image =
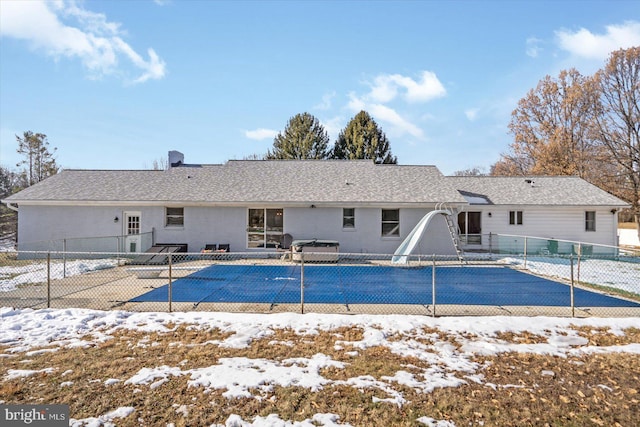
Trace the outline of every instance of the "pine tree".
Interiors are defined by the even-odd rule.
[[[347,125],[340,133],[333,149],[332,157],[336,159],[345,159],[349,160],[360,159],[371,159],[380,164],[381,163],[393,164],[397,163],[397,158],[391,153],[388,139],[370,115],[365,111],[360,111]]]
[[[283,133],[280,133],[275,137],[272,150],[269,150],[266,156],[267,159],[326,159],[329,155],[328,149],[329,137],[326,131],[317,118],[307,112],[296,115],[290,119]]]

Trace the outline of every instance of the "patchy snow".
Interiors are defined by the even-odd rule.
[[[26,370],[8,369],[6,377],[5,375],[4,380],[9,380],[17,378],[27,377],[41,373],[50,373],[54,371],[54,368],[45,368],[40,370]]]
[[[638,231],[634,229],[625,229],[619,228],[618,231],[619,241],[619,245],[640,247],[640,239],[638,235]]]
[[[11,235],[13,236],[2,238],[0,238],[0,252],[10,252],[15,250],[15,245],[16,243],[14,239],[15,235]]]
[[[121,311],[100,311],[84,309],[45,309],[41,310],[0,308],[0,342],[5,348],[5,353],[27,353],[43,346],[50,350],[95,345],[110,339],[119,330],[168,332],[182,325],[205,329],[218,329],[229,335],[225,339],[207,344],[238,348],[248,347],[255,340],[274,335],[278,330],[287,329],[312,337],[322,331],[354,327],[363,330],[362,339],[355,341],[339,341],[335,346],[355,357],[366,348],[382,346],[401,356],[416,357],[427,362],[428,368],[411,372],[400,370],[391,375],[378,378],[366,375],[340,380],[331,380],[320,375],[324,367],[343,368],[348,362],[334,360],[329,356],[319,353],[309,358],[295,358],[279,361],[248,357],[219,358],[214,365],[186,370],[181,362],[177,366],[155,365],[151,359],[149,365],[128,378],[110,378],[102,381],[107,385],[121,381],[142,388],[170,387],[173,377],[187,376],[189,386],[223,390],[228,399],[239,397],[260,398],[274,387],[295,385],[315,390],[336,385],[376,390],[376,401],[387,402],[400,407],[407,403],[400,389],[407,386],[425,394],[438,388],[459,386],[470,382],[496,387],[484,381],[480,365],[472,360],[477,355],[496,355],[509,352],[566,357],[572,355],[619,352],[640,355],[640,344],[605,346],[593,346],[572,327],[604,328],[615,334],[622,334],[625,328],[640,328],[640,318],[579,318],[529,317],[450,317],[438,318],[402,315],[358,315],[281,313],[271,314],[187,312],[171,313],[141,313]],[[299,422],[283,420],[274,414],[247,421],[236,415],[229,416],[224,426],[345,426],[335,414],[317,414],[312,418]],[[109,426],[117,424],[115,420],[136,412],[134,407],[124,407],[95,417],[71,421],[71,426]],[[499,338],[501,333],[521,333],[526,332],[546,338],[536,343],[507,342]],[[452,422],[430,418],[426,415],[417,420],[425,426],[453,427]],[[22,376],[49,373],[48,368],[40,371],[12,370],[8,374],[14,378]],[[440,341],[434,329],[451,335],[458,345]],[[556,375],[551,370],[540,375]]]
[[[135,411],[135,407],[120,407],[106,414],[102,415],[98,417],[92,417],[78,420],[71,418],[69,423],[70,427],[97,427],[106,426],[110,427],[116,425],[112,422],[117,418],[125,418],[131,414]]]
[[[622,290],[640,295],[640,263],[593,259],[582,259],[579,265],[574,259],[574,277],[580,281]],[[571,280],[571,260],[566,258],[528,257],[526,261],[526,269],[535,274],[567,280]],[[498,260],[498,262],[518,266],[524,266],[525,261],[523,258],[505,257]]]
[[[24,266],[10,266],[0,267],[0,292],[13,290],[19,285],[34,283],[47,283],[47,266],[45,262],[37,264],[33,264]],[[98,260],[76,260],[64,262],[57,260],[51,263],[51,269],[50,273],[52,279],[60,279],[93,271],[116,267],[118,263],[116,259],[100,259]]]

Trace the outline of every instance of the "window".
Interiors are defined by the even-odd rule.
[[[126,215],[126,234],[129,235],[136,235],[140,234],[140,215],[136,215],[130,214],[132,215]]]
[[[343,211],[343,228],[355,228],[355,209],[353,208],[344,208]]]
[[[509,224],[512,225],[522,225],[523,223],[523,211],[510,211],[509,214]]]
[[[382,209],[382,237],[392,237],[399,236],[399,229],[400,225],[399,214],[399,209]]]
[[[169,227],[174,226],[184,226],[184,208],[180,207],[166,207],[165,210],[166,218],[165,222],[165,226]]]
[[[482,212],[476,211],[466,211],[458,213],[458,225],[462,244],[477,245],[482,244],[481,216]]]
[[[279,245],[283,235],[283,209],[248,209],[247,245],[250,248],[275,248]]]
[[[596,212],[594,211],[586,211],[585,214],[585,231],[596,231]]]

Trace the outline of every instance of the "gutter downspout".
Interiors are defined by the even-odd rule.
[[[12,205],[12,203],[10,202],[4,202],[8,208],[16,212],[18,212],[18,206],[16,205]]]

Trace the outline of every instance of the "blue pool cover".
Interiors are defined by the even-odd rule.
[[[432,267],[410,268],[379,266],[336,266],[304,265],[304,304],[413,304],[432,305]],[[183,278],[175,280],[172,285],[172,302],[210,303],[265,303],[272,304],[301,303],[301,265],[231,265],[217,264],[203,269]],[[436,272],[436,304],[449,304],[505,306],[570,306],[570,287],[564,284],[505,267],[465,267],[437,267]],[[574,292],[575,307],[640,307],[638,303],[576,288]],[[168,302],[168,284],[129,300],[133,302]]]

